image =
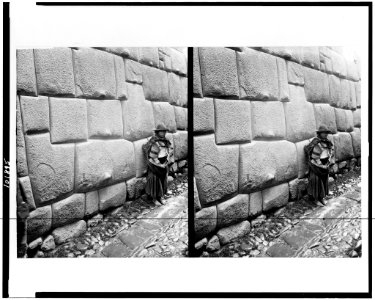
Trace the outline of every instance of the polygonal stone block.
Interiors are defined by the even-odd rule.
[[[58,227],[75,222],[81,219],[83,219],[85,211],[85,194],[73,194],[73,195],[65,199],[58,202],[52,204],[52,216],[53,214],[52,227],[54,228]]]
[[[309,144],[311,140],[304,140],[306,141],[302,141],[295,144],[296,146],[297,158],[298,174],[298,178],[304,178],[306,175],[308,171],[307,157],[305,153],[304,147]]]
[[[335,113],[337,129],[339,131],[345,131],[349,132],[353,130],[354,125],[353,120],[353,115],[352,111],[339,108],[335,108]]]
[[[289,197],[289,188],[288,183],[284,183],[279,185],[268,188],[262,191],[263,203],[263,211],[267,211],[274,208],[278,208],[284,206],[288,203]]]
[[[330,99],[330,94],[328,77],[325,73],[312,69],[306,67],[304,68],[305,92],[307,101],[314,103],[329,103]]]
[[[17,63],[17,91],[19,94],[35,96],[37,95],[37,90],[35,72],[34,65],[35,67],[34,60],[34,55],[32,49],[17,49],[16,55]]]
[[[344,57],[338,53],[334,51],[331,52],[332,66],[332,73],[340,77],[346,77],[347,73],[346,66],[346,62]]]
[[[332,56],[331,52],[332,50],[327,47],[319,47],[320,55],[320,60],[323,64],[324,63],[325,68],[325,72],[332,74],[332,61],[331,56]]]
[[[236,196],[217,205],[217,224],[218,228],[222,228],[239,222],[247,219],[249,212],[249,195],[245,194],[240,194]]]
[[[352,139],[350,133],[344,132],[340,132],[332,136],[334,137],[333,138],[335,150],[335,154],[336,162],[338,162],[346,160],[353,158],[354,154],[353,150]]]
[[[128,59],[125,59],[124,61],[125,73],[125,77],[127,82],[142,84],[143,80],[142,74],[143,72],[143,68],[141,64],[132,60]]]
[[[31,212],[27,219],[27,238],[28,242],[32,241],[46,233],[51,229],[52,221],[52,213],[51,206],[49,205],[47,206],[39,207]]]
[[[183,108],[178,106],[174,106],[176,122],[177,129],[184,130],[188,129],[187,128],[187,108]]]
[[[121,108],[121,102],[118,100],[87,100],[87,114],[88,134],[89,138],[106,137],[112,137],[114,138],[123,137],[123,128]]]
[[[177,73],[182,75],[186,75],[187,73],[187,63],[185,55],[181,52],[174,49],[170,49],[171,65],[171,70]]]
[[[81,48],[77,50],[73,50],[74,66],[75,70],[76,96],[84,98],[99,99],[114,99],[117,93],[116,88],[116,79],[113,55],[102,51],[86,48]]]
[[[188,87],[187,89],[188,81],[186,77],[180,77],[181,81],[182,96],[181,100],[179,104],[180,106],[187,107],[188,101],[187,93]]]
[[[359,68],[354,58],[353,57],[347,59],[346,62],[347,78],[354,81],[358,81],[360,79]]]
[[[155,126],[156,127],[160,124],[162,124],[167,127],[170,132],[176,132],[176,122],[174,109],[172,105],[168,103],[162,102],[153,102],[153,112],[154,116]]]
[[[145,138],[153,134],[153,131],[155,127],[154,117],[152,105],[151,101],[146,101],[144,95],[142,86],[135,84],[128,84],[128,101],[121,101],[123,118],[124,130],[124,138],[130,141],[134,141],[140,139]]]
[[[50,49],[34,49],[36,75],[39,95],[57,95],[71,97],[75,97],[75,91],[74,74],[72,56],[72,49],[68,48],[54,48]]]
[[[358,128],[354,128],[354,130],[349,134],[351,134],[353,149],[353,153],[355,157],[360,157],[361,155],[361,130]]]
[[[33,193],[29,176],[25,176],[25,177],[18,178],[19,184],[20,187],[25,201],[28,205],[30,209],[30,210],[34,210],[36,207],[33,195]]]
[[[98,212],[99,210],[99,196],[98,191],[90,191],[92,192],[87,192],[85,195],[85,216],[91,216]]]
[[[214,96],[230,98],[238,98],[239,94],[238,87],[238,82],[236,60],[236,52],[232,50],[224,48],[199,48],[199,59],[201,74],[201,79],[204,96]]]
[[[183,98],[187,97],[184,95],[188,91],[184,89],[182,85],[182,82],[181,77],[173,73],[168,73],[169,95],[170,93],[170,103],[173,104],[179,105],[181,106],[183,102]]]
[[[193,101],[194,108],[193,113],[194,113],[193,120],[193,131],[196,132],[209,132],[214,131],[215,122],[214,115],[214,108],[213,99],[207,98],[202,99],[196,98],[194,98]]]
[[[217,222],[217,211],[216,206],[212,206],[210,207],[204,208],[195,214],[195,218],[194,222],[195,228],[195,240],[197,241],[207,236],[211,233],[215,231]]]
[[[351,96],[350,85],[348,80],[344,79],[340,79],[340,100],[337,105],[339,108],[350,109]]]
[[[355,84],[356,98],[356,103],[357,108],[360,108],[361,106],[361,81]]]
[[[173,133],[174,147],[174,154],[175,160],[179,160],[187,158],[188,152],[188,135],[187,131],[177,131],[174,135]]]
[[[133,142],[134,149],[135,161],[136,177],[142,177],[147,171],[147,164],[145,155],[143,151],[142,146],[147,143],[147,139],[142,139]]]
[[[199,197],[202,205],[218,200],[226,196],[237,192],[238,188],[238,154],[239,145],[233,145],[217,146],[215,143],[215,139],[214,135],[206,135],[204,136],[198,136],[194,137],[194,152],[195,176],[199,193]]]
[[[76,191],[81,192],[89,191],[115,182],[122,181],[135,176],[135,165],[133,144],[131,142],[124,140],[108,140],[104,141],[96,140],[91,140],[87,142],[76,144],[75,185]]]
[[[116,83],[116,99],[122,100],[126,100],[128,97],[126,81],[125,76],[125,71],[124,62],[123,58],[122,58],[118,56],[114,56],[115,67]]]
[[[277,66],[278,74],[278,78],[279,84],[278,82],[279,90],[279,95],[278,99],[281,101],[285,102],[290,100],[289,93],[288,80],[286,63],[284,59],[276,57]]]
[[[251,226],[249,221],[242,221],[242,222],[235,224],[232,225],[228,227],[220,229],[216,234],[219,240],[221,245],[224,245],[228,243],[237,238],[247,235],[250,231]]]
[[[328,78],[329,82],[330,94],[330,104],[335,107],[339,107],[342,106],[341,101],[341,79],[334,75],[329,75]]]
[[[37,206],[47,201],[52,200],[65,195],[72,191],[74,186],[74,144],[58,145],[52,145],[50,142],[50,138],[48,133],[35,135],[26,136],[26,145],[30,180],[33,188],[34,196]],[[89,154],[87,158],[89,159]]]
[[[286,141],[258,141],[240,145],[239,176],[239,193],[251,193],[279,183],[285,182],[297,177],[297,159],[296,148],[293,143]]]
[[[291,101],[283,104],[284,108],[286,128],[286,139],[289,141],[296,142],[307,139],[314,136],[316,127],[315,120],[313,104],[306,101],[305,95],[303,87],[296,86],[294,85],[290,85],[290,97]]]
[[[357,106],[356,94],[355,85],[357,83],[350,81],[348,81],[350,86],[350,100],[349,98],[348,108],[352,110],[355,110]]]
[[[262,193],[260,190],[259,192],[251,193],[249,196],[249,217],[252,218],[253,218],[261,214],[263,209],[262,210],[263,204]]]
[[[335,113],[335,109],[331,106],[328,104],[314,104],[314,108],[316,125],[316,130],[318,130],[320,126],[326,126],[332,133],[336,133],[337,131],[336,120]]]
[[[246,52],[237,52],[238,70],[240,93],[240,99],[263,100],[267,101],[270,100],[279,100],[279,84],[278,69],[276,59],[276,57],[251,49],[246,49]]]
[[[284,138],[286,129],[285,122],[284,110],[282,102],[269,102],[251,101],[251,118],[252,122],[251,126],[252,130],[252,139],[275,138]]]
[[[215,134],[217,144],[233,143],[242,142],[250,142],[251,138],[250,101],[230,100],[223,100],[215,99],[214,102],[216,123]]]
[[[50,121],[51,143],[57,143],[79,141],[86,140],[88,135],[87,130],[87,115],[86,100],[82,99],[72,99],[50,98]]]
[[[22,113],[23,127],[25,133],[30,133],[40,131],[49,131],[49,107],[48,98],[43,96],[36,97],[20,96],[20,105]]]
[[[17,95],[16,110],[16,152],[17,172],[17,176],[21,177],[26,176],[28,175],[28,171],[26,154],[25,141],[24,137],[22,121],[21,112],[19,101],[19,97]]]
[[[101,49],[108,52],[124,57],[128,57],[134,60],[138,60],[139,58],[139,48],[137,47],[99,47],[96,49]]]
[[[253,48],[258,49],[270,54],[282,57],[287,59],[291,59],[292,57],[292,52],[290,48],[291,47],[255,47]]]
[[[120,182],[120,183],[102,188],[98,191],[99,195],[99,207],[100,211],[103,211],[109,208],[113,207],[117,207],[123,205],[126,200],[126,186],[125,182]]]
[[[84,220],[80,220],[80,221],[57,228],[51,233],[54,238],[55,243],[59,245],[64,243],[68,240],[79,236],[83,234],[86,230],[86,223]]]
[[[158,48],[154,47],[142,47],[140,48],[139,49],[139,61],[142,63],[158,68],[159,66],[159,55]]]
[[[319,47],[302,47],[302,64],[303,64],[310,67],[315,69],[319,69],[320,68],[320,64]]]
[[[164,101],[168,102],[169,100],[168,74],[167,72],[154,68],[146,66],[143,66],[143,84],[144,94],[146,99],[152,101]]]
[[[169,48],[163,47],[159,47],[159,68],[160,68],[169,72],[170,71],[172,71],[171,52],[171,49]]]
[[[291,61],[287,61],[287,71],[288,81],[291,85],[292,84],[303,86],[304,84],[304,77],[303,66],[302,66],[299,64]]]
[[[355,109],[357,110],[353,111],[353,122],[355,127],[361,127],[361,109]]]
[[[201,73],[200,68],[198,48],[194,47],[193,50],[193,93],[194,97],[198,97],[201,98],[203,97],[201,79]]]

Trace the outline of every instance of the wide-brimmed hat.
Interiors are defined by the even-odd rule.
[[[331,131],[324,125],[320,125],[318,130],[315,132],[320,133],[326,132],[327,133],[331,133]]]
[[[169,131],[164,124],[158,124],[156,128],[154,130],[155,132],[162,131]]]

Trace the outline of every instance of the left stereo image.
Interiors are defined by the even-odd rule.
[[[17,49],[17,107],[16,111],[17,195],[13,205],[17,205],[17,254],[18,258],[97,257],[186,257],[188,253],[188,149],[187,48],[143,47],[99,47],[91,48],[67,47],[43,49]]]

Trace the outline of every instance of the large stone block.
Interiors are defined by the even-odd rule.
[[[103,211],[109,208],[113,207],[117,207],[123,205],[126,200],[126,186],[125,182],[120,182],[120,183],[102,188],[98,191],[99,195],[99,207],[100,211]]]
[[[159,47],[159,68],[169,72],[172,71],[171,53],[171,49],[166,47]]]
[[[285,102],[290,100],[288,83],[288,79],[286,62],[284,59],[276,57],[277,66],[278,74],[278,79],[279,95],[278,99],[281,101]]]
[[[238,87],[238,82],[236,60],[236,52],[232,50],[224,48],[199,48],[199,58],[201,74],[201,79],[204,96],[214,96],[232,98],[238,98],[239,94]]]
[[[54,48],[50,49],[34,49],[35,61],[35,68],[39,95],[57,95],[71,97],[75,97],[75,91],[74,74],[72,56],[72,49],[68,48]]]
[[[52,233],[53,238],[54,236],[54,240],[57,245],[62,244],[69,240],[70,239],[77,237],[83,234],[86,230],[86,223],[83,219],[79,221],[59,228],[56,228]]]
[[[346,66],[347,74],[347,78],[354,81],[358,81],[360,79],[360,75],[359,71],[360,67],[358,66],[359,64],[355,57],[351,57],[346,59]]]
[[[249,195],[245,194],[240,194],[232,198],[217,205],[217,224],[218,228],[222,228],[239,222],[247,219],[249,212]]]
[[[135,47],[103,47],[105,48],[100,48],[98,49],[103,49],[108,52],[128,58],[138,61],[139,59],[139,49],[141,48]]]
[[[350,109],[351,107],[350,102],[351,104],[351,93],[349,81],[345,79],[340,79],[340,100],[337,105],[339,108]]]
[[[361,155],[361,131],[359,128],[355,128],[350,134],[351,134],[353,149],[353,153],[355,157],[360,157]]]
[[[360,108],[361,106],[361,81],[355,84],[356,98],[356,103],[357,108]]]
[[[312,103],[306,101],[304,89],[305,88],[293,85],[290,85],[290,97],[291,101],[283,104],[284,108],[286,128],[286,139],[289,141],[296,142],[304,140],[309,138],[315,136],[316,124],[314,112],[314,108]]]
[[[168,73],[164,71],[151,67],[143,66],[143,87],[146,100],[155,101],[164,101],[168,102],[169,100]]]
[[[305,92],[307,101],[314,103],[329,103],[330,99],[330,93],[329,86],[328,75],[322,72],[312,69],[306,67],[304,68]]]
[[[43,96],[36,97],[22,96],[20,98],[20,108],[21,106],[23,124],[24,132],[27,133],[41,131],[49,131],[49,107],[48,98]]]
[[[193,93],[194,97],[197,97],[202,98],[203,96],[202,90],[201,75],[199,59],[199,52],[198,48],[194,47],[193,50]]]
[[[63,196],[71,192],[74,186],[74,144],[60,145],[51,145],[49,133],[27,136],[26,137],[26,145],[30,179],[33,188],[34,196],[37,205]],[[89,160],[89,154],[87,158]]]
[[[310,143],[311,140],[306,140],[304,141],[303,141],[296,143],[297,160],[298,172],[298,178],[304,178],[306,175],[308,171],[307,157],[306,156],[304,149],[305,146]]]
[[[354,154],[353,149],[352,138],[350,134],[351,133],[344,132],[340,132],[332,136],[334,137],[333,138],[335,150],[335,156],[336,162],[338,162],[346,160],[353,158]]]
[[[330,97],[330,104],[334,107],[339,107],[342,105],[341,98],[341,79],[334,75],[329,75],[328,77],[329,81]]]
[[[144,194],[147,181],[146,177],[143,177],[139,178],[133,178],[127,181],[126,180],[127,200],[133,200],[137,199],[143,194]]]
[[[87,131],[87,115],[86,100],[82,99],[72,99],[50,98],[50,121],[51,143],[58,143],[88,140],[87,139],[88,134]]]
[[[188,123],[187,114],[187,108],[183,108],[178,106],[174,106],[175,113],[176,125],[177,129],[184,130],[188,129],[187,128],[187,121]]]
[[[195,229],[195,240],[198,241],[207,236],[215,231],[217,222],[217,211],[216,206],[212,206],[210,207],[204,208],[195,214],[195,223],[194,221]]]
[[[142,139],[133,142],[134,149],[135,161],[136,177],[141,177],[146,173],[147,169],[147,164],[145,155],[143,151],[142,146],[146,143],[148,139]]]
[[[303,64],[310,67],[315,69],[319,69],[320,67],[320,62],[319,47],[302,47],[302,64]]]
[[[357,110],[353,111],[353,118],[354,126],[357,127],[361,127],[361,109],[355,109]]]
[[[51,206],[49,205],[47,206],[40,207],[30,212],[30,213],[27,219],[27,238],[28,242],[32,241],[46,233],[51,229],[52,221],[52,213]]]
[[[357,106],[356,94],[355,85],[357,83],[350,81],[348,81],[350,86],[350,100],[349,98],[348,108],[352,110],[355,110]]]
[[[250,49],[246,49],[246,52],[238,52],[237,54],[240,94],[240,99],[263,100],[279,100],[279,84],[278,69],[276,59],[274,56]]]
[[[85,216],[91,216],[98,212],[99,210],[99,196],[98,191],[90,191],[92,192],[87,192],[85,195]]]
[[[132,60],[128,59],[125,59],[124,61],[125,73],[125,77],[127,82],[142,84],[143,80],[143,75],[142,77],[143,69],[143,68],[141,64]]]
[[[174,49],[170,49],[171,65],[171,67],[172,71],[177,73],[181,75],[186,75],[187,73],[187,61],[184,53],[181,52]]]
[[[262,191],[263,203],[263,211],[267,211],[274,208],[278,208],[283,206],[287,204],[289,199],[289,187],[288,183],[284,183],[279,185],[268,188]]]
[[[337,129],[339,131],[345,131],[349,132],[353,130],[354,125],[353,120],[353,115],[352,111],[339,108],[335,108],[335,113]]]
[[[24,176],[26,177],[22,177],[18,178],[19,184],[19,186],[24,197],[23,199],[28,205],[30,210],[34,210],[36,207],[34,199],[33,193],[29,176]]]
[[[300,64],[290,61],[288,61],[287,64],[287,71],[288,81],[291,85],[292,84],[303,86],[304,84],[304,75],[303,66],[300,65]]]
[[[194,176],[194,211],[196,212],[202,209],[201,204],[199,198],[198,190],[196,184],[196,180]]]
[[[344,57],[340,54],[335,51],[332,51],[331,53],[332,65],[332,73],[340,77],[346,77],[347,73],[346,66],[346,62]]]
[[[239,145],[233,145],[217,146],[215,143],[215,138],[213,134],[211,135],[198,136],[194,137],[194,152],[195,176],[199,193],[199,197],[202,205],[221,199],[225,196],[234,194],[238,189],[238,165]]]
[[[89,138],[109,137],[116,138],[123,137],[123,125],[121,109],[121,102],[118,100],[87,100],[87,114],[88,134]]]
[[[176,132],[177,127],[176,125],[175,112],[173,107],[171,104],[163,102],[152,102],[154,118],[155,123],[155,127],[159,124],[163,124],[167,127],[170,132]]]
[[[250,228],[251,226],[249,221],[242,221],[242,222],[230,226],[225,228],[220,229],[217,233],[217,238],[218,236],[221,245],[223,245],[227,244],[233,240],[237,238],[241,237],[249,233],[250,233]]]
[[[128,101],[121,101],[123,118],[124,132],[123,131],[124,138],[130,141],[134,141],[140,139],[145,138],[153,134],[153,131],[155,127],[154,116],[152,105],[150,101],[145,100],[142,86],[135,84],[128,84]]]
[[[213,99],[207,98],[202,99],[196,98],[194,98],[193,103],[194,107],[193,114],[194,112],[193,121],[193,128],[194,132],[210,132],[214,131],[215,127],[214,111],[214,106]]]
[[[135,176],[135,165],[133,144],[131,142],[124,140],[108,140],[104,141],[96,140],[92,140],[88,142],[76,144],[75,187],[77,192],[86,192],[115,182],[122,181]]]
[[[179,160],[187,158],[188,154],[188,135],[187,131],[177,131],[174,135],[173,133],[174,147],[174,154],[175,160]]]
[[[325,70],[326,73],[332,74],[332,60],[331,56],[332,56],[331,52],[332,50],[327,47],[319,47],[320,55],[320,61],[324,64]]]
[[[37,89],[34,65],[34,55],[32,49],[18,49],[16,53],[17,65],[17,91],[19,94],[35,96],[37,95]]]
[[[291,59],[293,54],[291,48],[289,47],[253,47],[257,49],[259,49],[258,48],[263,51],[270,54],[282,57],[287,59]]]
[[[297,159],[296,148],[293,143],[286,141],[257,141],[251,143],[240,145],[239,176],[239,193],[249,193],[260,190],[273,185],[291,180],[296,177],[298,172],[297,165]]]
[[[123,58],[122,58],[118,56],[114,56],[115,69],[116,83],[116,99],[122,100],[126,100],[128,97],[127,87],[125,75],[125,69],[124,62]]]
[[[182,96],[181,100],[179,104],[180,106],[187,107],[188,103],[188,95],[187,97],[188,91],[188,81],[187,77],[180,77],[181,80]]]
[[[28,171],[26,154],[25,141],[24,137],[22,119],[21,115],[21,111],[19,102],[19,98],[17,95],[16,110],[16,152],[17,172],[17,176],[21,177],[26,176],[28,175]]]
[[[216,143],[219,144],[231,143],[244,142],[250,142],[251,138],[251,120],[250,103],[249,101],[233,100],[223,100],[215,99],[214,101],[216,125],[215,131]]]
[[[263,209],[263,202],[262,193],[260,190],[259,192],[251,193],[249,196],[249,217],[252,218],[253,218],[261,214]]]
[[[252,135],[252,139],[275,138],[284,138],[286,131],[284,111],[283,104],[280,102],[270,102],[252,101],[251,104]]]
[[[181,106],[184,101],[183,99],[186,97],[187,90],[183,88],[182,83],[181,77],[173,73],[168,73],[169,95],[170,93],[170,103],[173,104],[179,105]]]
[[[140,48],[139,49],[139,61],[142,63],[158,68],[159,66],[159,55],[158,48],[154,47],[142,47]]]
[[[55,228],[68,224],[75,222],[83,218],[85,213],[85,194],[73,194],[73,195],[65,199],[58,202],[52,204],[52,214],[53,218],[52,223],[52,227]]]
[[[331,106],[328,104],[314,104],[314,108],[316,125],[316,130],[318,130],[320,126],[326,126],[332,133],[336,133],[337,131],[336,120],[335,113],[335,109]]]

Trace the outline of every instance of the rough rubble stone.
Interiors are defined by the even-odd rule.
[[[121,101],[117,100],[87,100],[87,115],[88,137],[91,138],[104,138],[108,137],[115,138],[123,138],[123,125],[121,109]]]
[[[304,147],[308,144],[309,144],[312,139],[308,140],[307,140],[296,143],[297,160],[298,170],[298,178],[302,178],[305,177],[308,171],[308,167],[306,153],[305,155]]]
[[[173,73],[168,73],[168,83],[169,87],[170,103],[173,104],[179,105],[183,105],[187,90],[183,88],[182,82],[182,78],[179,76]]]
[[[355,109],[357,110],[353,111],[353,122],[355,127],[361,127],[361,109]]]
[[[291,85],[292,84],[303,86],[304,84],[304,76],[303,67],[299,64],[291,61],[287,61],[287,71],[288,81]]]
[[[143,75],[143,68],[141,64],[137,62],[130,59],[125,59],[124,62],[125,74],[125,78],[127,82],[142,84],[143,82],[143,78],[142,73]]]
[[[194,47],[193,50],[193,93],[194,97],[197,97],[202,98],[203,96],[202,90],[201,75],[199,59],[199,52],[198,48]]]
[[[41,236],[47,232],[51,229],[52,221],[52,213],[51,206],[49,205],[47,206],[39,207],[31,212],[27,219],[27,239],[29,242],[32,241]]]
[[[339,108],[335,108],[335,114],[337,129],[339,131],[345,131],[349,132],[353,130],[354,125],[353,120],[353,115],[352,111]]]
[[[211,96],[215,97],[238,98],[239,94],[238,87],[238,82],[236,60],[236,52],[232,50],[224,48],[215,48],[211,47],[209,48],[199,48],[199,59],[201,74],[201,79],[203,91],[203,95],[207,97]]]
[[[159,66],[159,55],[158,48],[154,47],[142,47],[140,48],[139,49],[139,61],[142,63],[158,68]]]
[[[284,138],[286,129],[285,122],[284,110],[282,102],[271,102],[251,101],[251,118],[252,122],[251,126],[252,130],[252,139],[275,138]]]
[[[143,193],[144,195],[147,179],[144,177],[140,177],[142,178],[133,178],[127,181],[126,180],[127,200],[133,200],[138,199]]]
[[[354,128],[354,130],[349,134],[351,134],[353,149],[353,153],[355,157],[360,157],[361,155],[361,130],[358,128]]]
[[[41,250],[45,251],[49,251],[55,249],[55,244],[54,239],[52,235],[48,235],[44,240],[41,246]]]
[[[217,222],[217,211],[216,206],[212,206],[210,207],[204,208],[195,214],[195,223],[194,221],[195,229],[195,240],[198,241],[203,238],[207,236],[211,233],[215,231]]]
[[[314,103],[330,103],[330,93],[329,86],[328,75],[322,72],[312,69],[306,67],[304,68],[305,92],[307,101]]]
[[[81,48],[77,50],[73,50],[73,55],[75,72],[76,96],[84,98],[99,99],[114,99],[117,93],[116,88],[116,84],[115,65],[113,55],[106,52],[88,48]]]
[[[245,194],[240,194],[236,196],[217,205],[217,224],[218,228],[222,228],[237,223],[241,221],[246,220],[249,214],[249,195]]]
[[[298,187],[299,189],[299,184],[300,178],[299,180],[298,178],[293,180],[288,183],[289,187],[289,197],[291,201],[293,201],[298,200],[299,192]]]
[[[193,114],[194,112],[193,121],[193,128],[194,132],[210,132],[214,131],[215,122],[214,117],[214,108],[213,99],[207,98],[202,99],[196,98],[195,97],[193,101],[194,105],[194,107]]]
[[[41,245],[43,241],[41,237],[37,238],[37,239],[33,241],[28,244],[28,249],[32,249],[32,250],[37,248],[37,247],[41,246]]]
[[[320,62],[319,47],[301,47],[302,49],[302,64],[303,64],[310,67],[315,69],[319,69],[320,67]]]
[[[145,98],[150,101],[163,101],[168,102],[170,97],[169,96],[168,77],[168,73],[164,71],[151,67],[143,66],[143,86]]]
[[[188,135],[187,131],[177,131],[174,135],[173,133],[174,147],[174,154],[175,160],[177,160],[186,159],[188,155]]]
[[[167,127],[170,132],[176,132],[177,127],[176,124],[175,112],[173,107],[171,104],[163,102],[154,102],[152,103],[153,109],[153,113],[154,117],[155,127],[156,128],[158,124],[162,124]]]
[[[91,140],[88,142],[76,144],[75,183],[76,192],[86,192],[115,182],[122,181],[135,176],[135,165],[133,144],[131,142],[124,140],[108,140],[104,141],[96,140]]]
[[[218,144],[232,143],[243,142],[250,142],[251,138],[250,101],[230,100],[225,100],[215,99],[214,101],[216,124],[215,132],[216,142]]]
[[[126,100],[128,97],[127,87],[125,75],[125,69],[124,62],[123,58],[122,58],[118,56],[114,56],[115,69],[116,83],[116,99],[122,100]]]
[[[279,100],[279,81],[276,57],[262,52],[250,49],[246,49],[246,52],[237,52],[238,70],[240,93],[240,99],[262,100],[266,101],[271,100]]]
[[[91,216],[98,212],[99,208],[99,196],[98,191],[90,191],[92,192],[87,192],[85,195],[85,216]]]
[[[54,228],[61,227],[61,226],[75,222],[78,220],[83,219],[85,211],[85,194],[74,194],[69,197],[65,199],[52,204],[52,217],[53,215],[52,226]]]
[[[50,145],[49,133],[27,136],[26,137],[26,145],[30,180],[32,185],[35,201],[37,206],[44,202],[52,200],[65,195],[72,191],[74,186],[74,144],[58,145]]]
[[[207,242],[207,238],[205,238],[201,240],[196,243],[195,244],[194,246],[196,250],[202,250],[206,247],[208,240]]]
[[[274,208],[278,208],[283,206],[287,204],[289,199],[289,187],[288,183],[284,183],[279,185],[275,186],[262,190],[263,204],[263,211],[267,211]]]
[[[81,235],[86,231],[86,223],[83,219],[74,223],[57,228],[52,232],[52,236],[54,237],[54,240],[57,245],[63,244],[65,242],[69,239],[80,236]]]
[[[34,210],[36,207],[33,194],[30,180],[29,176],[24,176],[26,177],[22,177],[18,178],[19,184],[19,185],[24,196],[24,199],[25,201],[28,205],[30,210]]]
[[[187,73],[187,63],[186,58],[184,54],[174,49],[170,49],[171,65],[171,70],[181,75],[186,75]]]
[[[256,193],[251,193],[249,196],[249,217],[253,218],[261,214],[263,209],[263,204],[262,193],[260,192],[254,192]]]
[[[353,150],[352,139],[350,133],[344,132],[340,132],[332,136],[334,137],[333,138],[335,150],[335,154],[336,162],[339,162],[353,158],[354,154]]]
[[[35,63],[35,68],[39,95],[57,95],[71,97],[75,97],[75,89],[74,74],[72,56],[72,49],[68,48],[53,48],[49,49],[34,49]]]
[[[49,131],[49,107],[48,98],[43,96],[36,97],[22,96],[20,98],[20,107],[22,112],[23,128],[25,133],[31,133],[39,131]]]
[[[286,61],[283,59],[278,57],[276,58],[278,74],[278,79],[279,95],[278,99],[283,102],[285,102],[290,101],[287,71]]]
[[[228,227],[220,229],[216,234],[219,239],[221,245],[224,245],[239,237],[243,236],[249,233],[250,232],[250,228],[251,226],[249,221],[243,221],[239,223],[232,225]]]
[[[180,107],[176,106],[174,106],[175,116],[176,121],[176,125],[177,129],[183,130],[187,130],[187,121],[188,123],[187,116],[187,108]]]
[[[293,143],[286,141],[257,141],[251,143],[240,145],[239,178],[239,193],[251,193],[279,183],[286,182],[298,176],[296,147]]]
[[[35,73],[34,64],[34,55],[32,49],[17,49],[16,53],[17,67],[17,93],[24,95],[37,96],[37,90]]]
[[[335,109],[331,106],[328,104],[314,104],[314,108],[316,125],[316,130],[318,130],[320,126],[326,126],[332,133],[336,133],[337,131],[336,118],[335,113]]]
[[[98,191],[99,197],[99,210],[102,211],[112,207],[117,207],[123,205],[126,200],[126,186],[125,182],[120,182],[120,183],[102,188]]]
[[[207,244],[206,249],[208,252],[212,252],[216,251],[220,249],[220,243],[218,237],[215,235],[211,237]]]
[[[17,176],[21,177],[26,176],[28,175],[28,171],[26,154],[25,141],[24,137],[22,120],[21,115],[21,111],[19,102],[19,98],[17,95],[16,110],[16,156]]]
[[[147,143],[148,139],[140,139],[142,140],[134,141],[133,143],[134,149],[135,161],[136,177],[142,177],[147,171],[147,164],[145,155],[143,151],[142,146]]]
[[[238,186],[238,165],[239,145],[234,145],[216,146],[214,135],[213,135],[195,136],[194,139],[194,162],[195,176],[200,199],[202,206],[237,192]]]

